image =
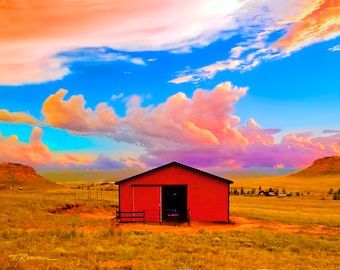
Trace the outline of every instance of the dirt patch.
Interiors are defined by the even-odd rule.
[[[288,233],[301,233],[324,234],[336,234],[340,233],[340,228],[328,229],[327,227],[320,225],[316,225],[312,227],[306,227],[298,225],[285,224],[276,222],[266,222],[247,218],[239,216],[232,216],[231,219],[233,221],[232,224],[226,224],[206,222],[191,222],[191,227],[186,223],[167,225],[152,224],[132,223],[120,224],[116,227],[123,230],[135,230],[155,232],[167,232],[169,231],[181,233],[194,234],[199,233],[203,231],[211,232],[218,231],[244,231],[252,229],[261,229],[268,230],[279,233],[287,232]]]
[[[53,209],[49,209],[48,212],[51,213],[55,214],[58,213],[63,213],[67,211],[70,212],[70,210],[74,210],[74,209],[79,207],[79,205],[77,204],[65,204],[61,206],[59,206]]]
[[[189,234],[196,234],[204,231],[208,232],[219,231],[244,231],[254,229],[259,229],[268,230],[279,233],[298,233],[321,234],[340,234],[340,228],[333,228],[331,229],[322,225],[316,225],[308,227],[295,224],[288,224],[276,222],[267,222],[248,218],[241,216],[235,216],[233,214],[230,218],[232,222],[230,224],[224,223],[203,222],[193,221],[189,227],[188,223],[169,224],[147,223],[148,224],[140,223],[120,223],[119,225],[115,219],[115,210],[113,209],[101,208],[95,209],[89,212],[85,205],[71,204],[65,204],[65,205],[49,210],[50,213],[63,214],[76,214],[88,219],[101,219],[107,221],[106,225],[122,230],[131,230],[155,232],[169,232],[167,231]],[[92,227],[87,230],[92,231],[97,228]],[[84,228],[82,229],[86,230],[88,229]]]

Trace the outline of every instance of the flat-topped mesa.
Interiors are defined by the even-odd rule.
[[[33,188],[48,186],[57,186],[57,184],[45,178],[38,174],[33,167],[17,163],[5,162],[0,162],[0,184],[18,186]]]
[[[327,176],[331,176],[340,175],[340,156],[330,156],[332,157],[327,157],[315,160],[312,165],[298,172],[292,174],[289,176],[300,177],[310,177]]]

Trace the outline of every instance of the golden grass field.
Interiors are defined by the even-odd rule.
[[[283,177],[235,180],[231,189],[244,187],[245,191],[255,188],[285,188],[287,192],[292,192],[293,196],[284,198],[252,196],[248,195],[230,196],[232,224],[219,224],[194,222],[190,228],[186,223],[177,226],[146,224],[127,224],[119,225],[111,223],[118,201],[116,191],[108,191],[99,197],[91,195],[91,201],[84,190],[75,196],[75,190],[70,188],[50,190],[0,190],[0,270],[5,269],[339,269],[340,245],[340,201],[332,200],[332,196],[326,196],[330,188],[337,190],[340,186],[338,178],[298,179]],[[60,210],[67,204],[77,205],[73,209]],[[303,193],[303,196],[294,196],[296,192]]]

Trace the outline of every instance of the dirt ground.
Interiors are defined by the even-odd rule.
[[[217,231],[245,231],[251,229],[261,229],[270,230],[279,233],[287,232],[288,233],[299,233],[322,234],[340,234],[340,229],[331,229],[324,227],[326,226],[318,225],[309,227],[305,227],[297,225],[286,224],[275,222],[265,222],[257,220],[249,219],[244,217],[238,216],[231,216],[232,224],[226,224],[206,222],[191,222],[190,226],[186,223],[175,225],[144,224],[140,223],[134,223],[122,224],[114,225],[118,228],[124,230],[138,230],[154,232],[169,231],[181,233],[193,234],[201,232],[202,230],[210,232]]]
[[[108,225],[120,230],[130,230],[156,232],[168,232],[168,231],[180,233],[193,234],[197,234],[203,230],[207,232],[220,231],[244,231],[252,229],[259,229],[268,230],[279,233],[298,233],[321,234],[340,234],[340,228],[329,228],[323,225],[303,226],[295,224],[288,224],[276,222],[267,222],[248,218],[241,216],[230,215],[231,224],[222,223],[204,222],[192,221],[189,227],[189,223],[177,223],[179,224],[172,223],[168,224],[148,223],[118,223],[114,216],[115,211],[110,211],[106,209],[98,209],[89,213],[81,205],[61,211],[59,214],[77,214],[88,219],[103,219]],[[89,231],[93,231],[99,228],[86,226],[82,229]]]
[[[102,211],[91,213],[77,213],[86,218],[92,219],[104,219],[116,229],[125,230],[131,230],[155,232],[165,232],[169,231],[174,232],[190,234],[195,234],[200,232],[203,230],[208,232],[219,231],[245,231],[251,229],[261,229],[273,231],[279,233],[298,233],[321,234],[340,234],[340,228],[331,228],[321,225],[316,225],[307,227],[295,224],[287,224],[276,222],[267,222],[234,215],[230,216],[231,224],[204,222],[192,221],[189,227],[189,223],[170,224],[146,223],[148,224],[140,223],[118,223],[115,219],[111,212]]]

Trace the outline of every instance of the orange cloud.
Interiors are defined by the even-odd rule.
[[[7,110],[3,109],[0,109],[0,122],[22,123],[32,124],[33,125],[38,123],[38,120],[28,114],[20,112],[14,112],[12,113]]]
[[[117,117],[113,109],[104,103],[99,103],[94,111],[88,108],[85,108],[85,101],[82,95],[73,96],[67,101],[63,100],[68,91],[64,89],[60,89],[57,93],[52,95],[46,99],[43,105],[42,112],[46,119],[47,123],[54,127],[66,129],[73,131],[87,132],[112,130],[117,124]]]
[[[3,137],[0,133],[0,160],[19,162],[36,165],[61,166],[76,168],[102,168],[145,165],[149,167],[160,165],[174,160],[199,167],[223,167],[227,165],[231,167],[260,166],[276,168],[280,166],[289,167],[304,167],[317,158],[334,155],[340,155],[340,134],[335,132],[314,139],[311,133],[299,134],[291,134],[284,136],[280,142],[276,142],[273,136],[280,129],[263,129],[253,118],[242,124],[238,116],[234,115],[234,105],[247,93],[247,88],[234,86],[229,82],[225,82],[210,90],[197,89],[191,98],[180,92],[170,97],[163,103],[154,106],[142,107],[141,97],[135,96],[128,101],[126,115],[120,118],[114,114],[114,110],[105,103],[98,104],[95,110],[85,107],[86,103],[83,96],[71,96],[68,100],[64,100],[67,91],[62,89],[55,94],[48,97],[44,103],[42,111],[46,119],[46,123],[56,128],[62,128],[78,135],[90,135],[105,136],[117,141],[122,141],[137,145],[143,149],[139,158],[129,159],[127,154],[121,155],[115,155],[115,160],[99,154],[97,159],[83,154],[57,153],[52,153],[42,141],[42,128],[33,128],[29,143],[20,142],[17,136]]]
[[[294,23],[293,24],[286,35],[276,42],[273,46],[275,48],[280,48],[286,52],[289,53],[300,49],[311,44],[332,39],[340,35],[340,6],[338,0],[321,0],[319,1],[311,2],[305,9],[302,16],[298,15],[290,20]],[[306,9],[309,13],[305,14]],[[282,23],[288,23],[286,21]]]
[[[169,81],[169,82],[177,84],[179,84],[191,81],[195,78],[194,77],[193,75],[188,75],[186,76],[180,76],[176,78]]]
[[[231,147],[241,144],[245,145],[245,140],[235,128],[239,123],[239,118],[232,115],[234,105],[246,92],[248,88],[233,87],[229,81],[218,85],[211,91],[197,89],[192,98],[188,98],[185,94],[180,92],[168,98],[166,102],[155,107],[141,108],[141,99],[137,96],[131,97],[127,104],[126,116],[122,118],[116,116],[113,109],[104,103],[99,104],[94,111],[85,107],[86,102],[82,96],[71,96],[68,100],[64,100],[67,91],[63,89],[47,98],[43,105],[42,112],[45,117],[46,123],[54,127],[64,129],[81,134],[95,134],[101,136],[106,136],[118,141],[123,141],[155,149],[166,141],[167,147],[173,149],[182,144],[186,144],[191,147],[195,146],[204,147],[226,143]],[[233,141],[242,141],[237,143]]]
[[[12,162],[20,162],[26,164],[44,164],[44,165],[53,161],[52,155],[47,146],[41,141],[42,131],[39,127],[34,127],[31,134],[29,143],[24,143],[19,141],[17,136],[15,135],[5,138],[0,132],[0,160]]]
[[[37,0],[33,1],[6,1],[0,5],[0,24],[5,26],[0,28],[0,84],[17,85],[27,83],[37,83],[45,81],[60,79],[71,72],[68,67],[72,59],[58,55],[61,52],[65,52],[82,48],[107,47],[123,51],[168,50],[173,50],[197,46],[203,46],[217,40],[220,32],[233,29],[233,13],[241,7],[246,2],[241,0],[234,0],[224,1],[216,0],[206,1],[202,0],[172,1],[161,0],[135,1],[116,0],[112,1],[95,1],[91,0],[73,1],[54,1]],[[126,60],[136,64],[143,64],[144,60],[131,58]]]

